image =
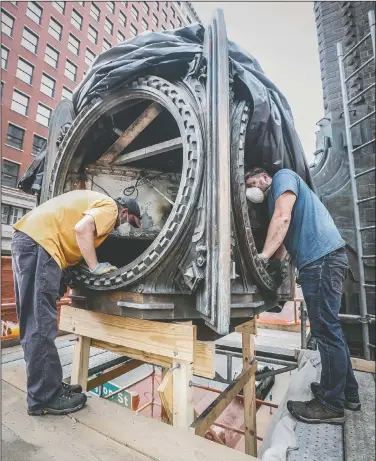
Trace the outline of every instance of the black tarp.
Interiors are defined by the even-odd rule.
[[[233,42],[229,40],[229,49],[230,67],[233,74],[235,98],[249,100],[252,107],[252,115],[248,125],[245,158],[248,166],[262,166],[272,174],[282,168],[289,168],[297,172],[313,190],[313,184],[300,140],[296,132],[290,107],[283,95],[264,73],[258,61]],[[189,64],[197,54],[203,53],[203,47],[205,28],[198,23],[181,29],[159,32],[146,32],[122,43],[104,52],[97,57],[73,95],[74,109],[77,115],[93,98],[110,94],[139,77],[147,75],[157,75],[171,81],[181,78],[186,74]]]

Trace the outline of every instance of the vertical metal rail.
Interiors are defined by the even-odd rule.
[[[358,124],[351,125],[350,120],[350,116],[349,105],[356,100],[358,96],[373,88],[376,84],[372,84],[356,96],[349,100],[348,97],[346,84],[348,77],[346,80],[344,61],[349,56],[370,36],[372,40],[373,54],[373,60],[375,63],[375,16],[374,11],[370,11],[368,16],[370,25],[370,33],[359,42],[344,55],[343,50],[342,43],[337,43],[337,53],[339,64],[341,88],[342,94],[344,114],[345,127],[348,149],[348,154],[350,181],[354,214],[357,254],[359,270],[360,298],[360,320],[362,325],[363,347],[366,360],[370,360],[369,335],[368,323],[366,286],[371,286],[365,283],[364,264],[364,259],[361,233],[362,229],[360,224],[359,203],[363,203],[365,200],[359,200],[358,196],[356,180],[360,175],[355,172],[354,152],[359,150],[367,145],[374,143],[374,139],[354,149],[352,139],[351,128]],[[362,118],[361,122],[372,116],[374,112],[366,115],[368,116]],[[362,67],[361,65],[352,75],[360,71]],[[368,197],[367,201],[374,199],[376,197]],[[367,173],[375,170],[369,169]]]

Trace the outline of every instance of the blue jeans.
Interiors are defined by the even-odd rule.
[[[62,271],[53,258],[37,243],[24,233],[17,231],[13,234],[12,245],[12,265],[14,278],[16,305],[20,331],[20,342],[23,348],[27,374],[27,401],[30,409],[36,409],[42,407],[56,396],[61,389],[62,369],[55,342],[58,331],[56,302],[58,298]]]
[[[348,266],[347,255],[343,247],[303,267],[299,273],[299,279],[307,307],[312,335],[316,338],[321,358],[322,367],[320,387],[316,397],[322,404],[333,410],[342,410],[344,406],[344,398],[353,398],[358,395],[358,385],[353,372],[348,347],[342,331],[339,319],[339,312],[341,304],[342,290],[342,285],[347,276]]]

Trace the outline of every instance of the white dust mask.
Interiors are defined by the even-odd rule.
[[[247,188],[246,192],[246,196],[247,198],[250,202],[258,204],[263,202],[265,197],[265,195],[263,191],[260,188],[256,187],[250,187],[252,188]]]

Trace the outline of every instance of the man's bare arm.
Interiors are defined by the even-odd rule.
[[[278,198],[275,204],[275,209],[268,229],[267,236],[262,253],[259,255],[262,257],[268,259],[280,248],[287,233],[290,223],[292,210],[296,200],[296,196],[292,191],[287,191]]]
[[[282,244],[272,256],[271,258],[274,259],[282,260],[286,257],[287,253],[287,251],[284,245]]]
[[[94,218],[90,215],[85,215],[75,226],[76,239],[82,255],[88,266],[91,271],[97,267],[98,263],[96,252],[94,244],[94,240],[96,229]]]

